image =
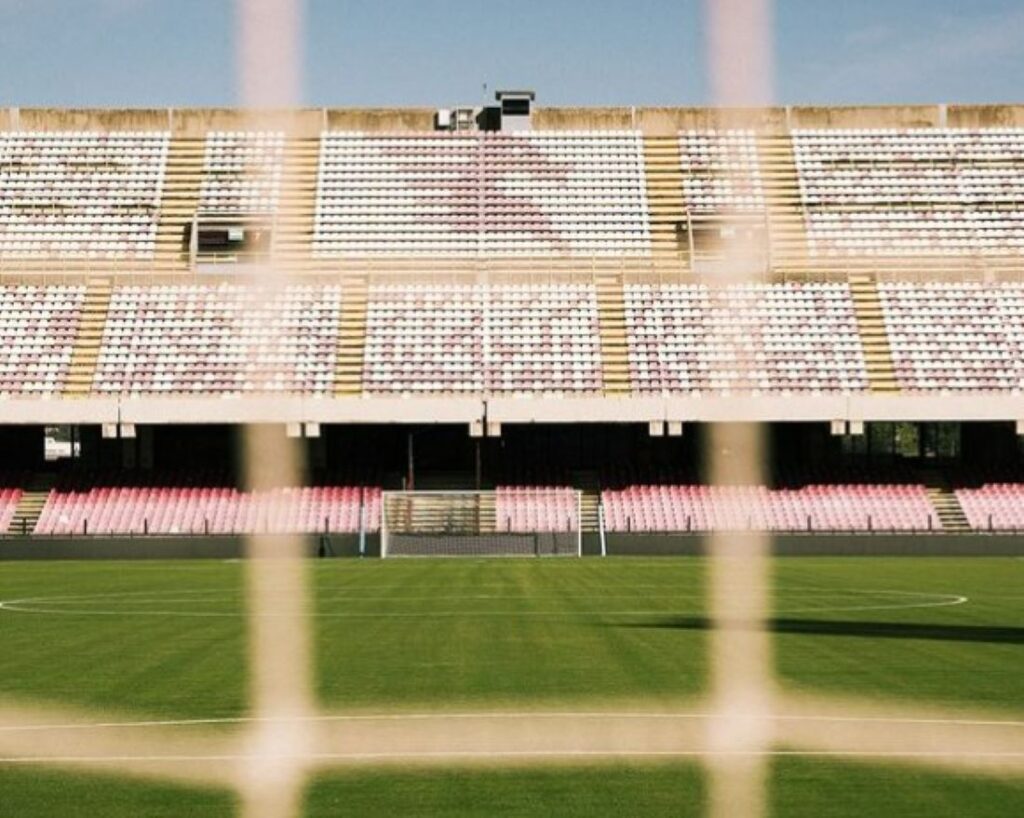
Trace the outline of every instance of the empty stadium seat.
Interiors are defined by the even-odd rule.
[[[86,289],[83,285],[9,285],[0,287],[0,396],[39,396],[57,394],[62,390],[72,356]]]
[[[824,393],[861,391],[867,388],[866,369],[849,287],[843,283],[807,283],[730,285],[722,287],[680,283],[626,284],[625,305],[631,375],[635,389],[643,393],[708,392]]]
[[[811,252],[826,255],[859,255],[1020,254],[1024,249],[1024,128],[994,128],[977,130],[930,128],[913,130],[861,129],[795,130],[792,135],[802,201],[805,209]]]
[[[1024,531],[1024,485],[1016,483],[992,483],[973,489],[957,489],[955,494],[971,528],[977,531]]]
[[[682,165],[684,203],[693,216],[727,213],[754,213],[763,211],[765,207],[764,191],[754,131],[744,130],[690,130],[679,133],[679,147]]]
[[[316,255],[557,256],[609,256],[649,254],[650,240],[641,137],[635,132],[533,132],[522,133],[430,134],[372,134],[327,131],[322,135],[314,244]]]
[[[53,132],[0,132],[0,256],[11,258],[145,259],[153,257],[170,136],[165,132],[108,132],[57,131]]]
[[[568,283],[507,285],[403,284],[373,284],[369,293],[363,386],[367,393],[568,393],[600,391],[602,384],[596,293],[593,285]]]
[[[356,533],[365,524],[365,531],[378,531],[380,527],[380,490],[354,487],[288,488],[262,492],[244,492],[231,488],[187,487],[175,488],[101,487],[78,491],[52,491],[36,524],[35,533],[41,535],[61,535],[96,534],[123,535],[148,533],[169,535],[188,534],[319,533]]]
[[[779,532],[826,531],[918,531],[942,528],[923,485],[812,485],[797,489],[772,489],[762,486],[719,486],[683,485],[679,486],[635,486],[619,491],[604,491],[602,495],[606,529],[615,532],[668,532],[734,530],[761,530]]]
[[[289,285],[282,293],[225,282],[218,285],[202,284],[116,287],[112,296],[94,382],[94,391],[101,393],[156,394],[259,393],[329,394],[333,389],[341,299],[341,285]]]
[[[1011,283],[987,284],[976,282],[881,282],[877,287],[885,318],[895,371],[902,388],[915,391],[951,392],[966,391],[1020,391],[1024,386],[1024,285]]]
[[[22,490],[17,488],[0,487],[0,534],[8,532],[15,515],[17,507],[22,495]]]
[[[579,504],[578,493],[571,488],[557,487],[499,487],[495,491],[496,525],[499,532],[520,533],[570,532],[579,530]]]
[[[202,213],[217,215],[271,215],[276,212],[280,194],[285,138],[282,132],[246,131],[221,132],[215,131],[207,134],[205,148],[203,172],[198,210]]]

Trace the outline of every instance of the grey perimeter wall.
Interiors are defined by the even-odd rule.
[[[119,538],[0,538],[0,560],[88,560],[239,559],[244,557],[244,540],[240,537],[155,537]],[[1024,556],[1024,535],[872,535],[781,535],[774,538],[773,551],[778,556]],[[607,535],[606,547],[608,556],[698,556],[707,554],[708,538],[698,535],[633,534],[629,535]],[[360,557],[360,541],[357,535],[333,535],[327,538],[308,537],[306,547],[309,557]],[[602,553],[597,535],[584,536],[583,551],[588,557]],[[380,557],[379,537],[369,536],[365,543],[365,557]]]

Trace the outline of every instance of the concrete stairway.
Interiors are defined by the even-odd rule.
[[[928,496],[939,517],[944,531],[954,533],[965,533],[971,530],[968,520],[954,492],[945,486],[931,485],[927,488]]]
[[[623,284],[623,277],[618,274],[598,274],[595,280],[598,302],[598,310],[601,346],[602,372],[605,396],[628,395],[631,391]]]
[[[894,369],[891,349],[879,296],[874,278],[866,274],[850,275],[850,284],[859,333],[864,352],[870,391],[878,393],[891,393],[898,392],[899,388]]]
[[[600,492],[596,489],[583,490],[581,497],[581,515],[580,524],[582,532],[587,533],[596,533],[599,529],[599,514]]]
[[[762,184],[767,212],[770,255],[773,269],[807,269],[810,265],[808,254],[807,233],[796,165],[791,138],[783,135],[761,135],[756,138]]]
[[[156,243],[156,267],[161,270],[174,271],[185,271],[189,264],[189,253],[185,238],[185,229],[192,221],[198,205],[205,152],[205,139],[192,137],[176,137],[170,142]]]
[[[335,375],[335,395],[339,397],[356,397],[362,394],[362,381],[367,328],[368,282],[366,276],[349,276],[343,279],[341,316],[340,320]]]
[[[320,143],[318,138],[287,138],[282,169],[280,198],[275,223],[273,248],[275,258],[297,267],[305,266],[312,262],[312,245],[314,232]]]
[[[44,507],[51,492],[53,481],[50,476],[41,476],[34,479],[28,488],[23,493],[18,503],[10,526],[7,533],[17,535],[27,535],[32,534]]]
[[[63,394],[66,397],[84,397],[90,394],[93,382],[107,318],[113,287],[110,279],[102,278],[93,278],[88,281],[84,304],[78,326],[78,330]]]
[[[645,136],[643,144],[647,198],[651,235],[652,253],[656,258],[669,258],[678,260],[682,268],[689,268],[690,252],[687,235],[678,233],[678,225],[686,222],[686,208],[683,198],[682,183],[683,179],[678,139],[673,136]]]

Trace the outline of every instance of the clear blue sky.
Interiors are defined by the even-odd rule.
[[[698,105],[709,103],[703,61],[702,0],[306,0],[305,103],[312,105],[348,106],[441,105],[477,102],[482,87],[534,87],[546,105]],[[1024,102],[1024,0],[776,0],[777,96],[781,103]],[[0,105],[47,106],[172,106],[231,105],[237,101],[233,51],[234,0],[0,0]]]

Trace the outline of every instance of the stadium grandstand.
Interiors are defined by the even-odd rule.
[[[466,492],[463,506],[443,506],[448,534],[470,513],[475,530],[501,535],[580,532],[583,552],[669,547],[664,536],[749,528],[788,534],[846,534],[845,542],[959,543],[965,549],[1024,528],[1024,108],[1004,106],[716,109],[562,109],[537,107],[532,92],[501,92],[494,107],[438,110],[305,110],[259,114],[220,110],[1,110],[0,117],[0,434],[5,454],[0,506],[1,553],[44,552],[74,538],[126,538],[144,554],[143,536],[204,542],[268,530],[340,536],[341,548],[376,554],[395,490]],[[768,423],[771,458],[765,485],[710,485],[700,457],[708,423]],[[247,492],[237,471],[239,428],[263,424],[303,443],[309,466],[306,484]],[[395,537],[427,507],[391,509]],[[270,288],[248,273],[265,267],[288,274],[283,286]],[[742,236],[742,279],[722,247]]]

